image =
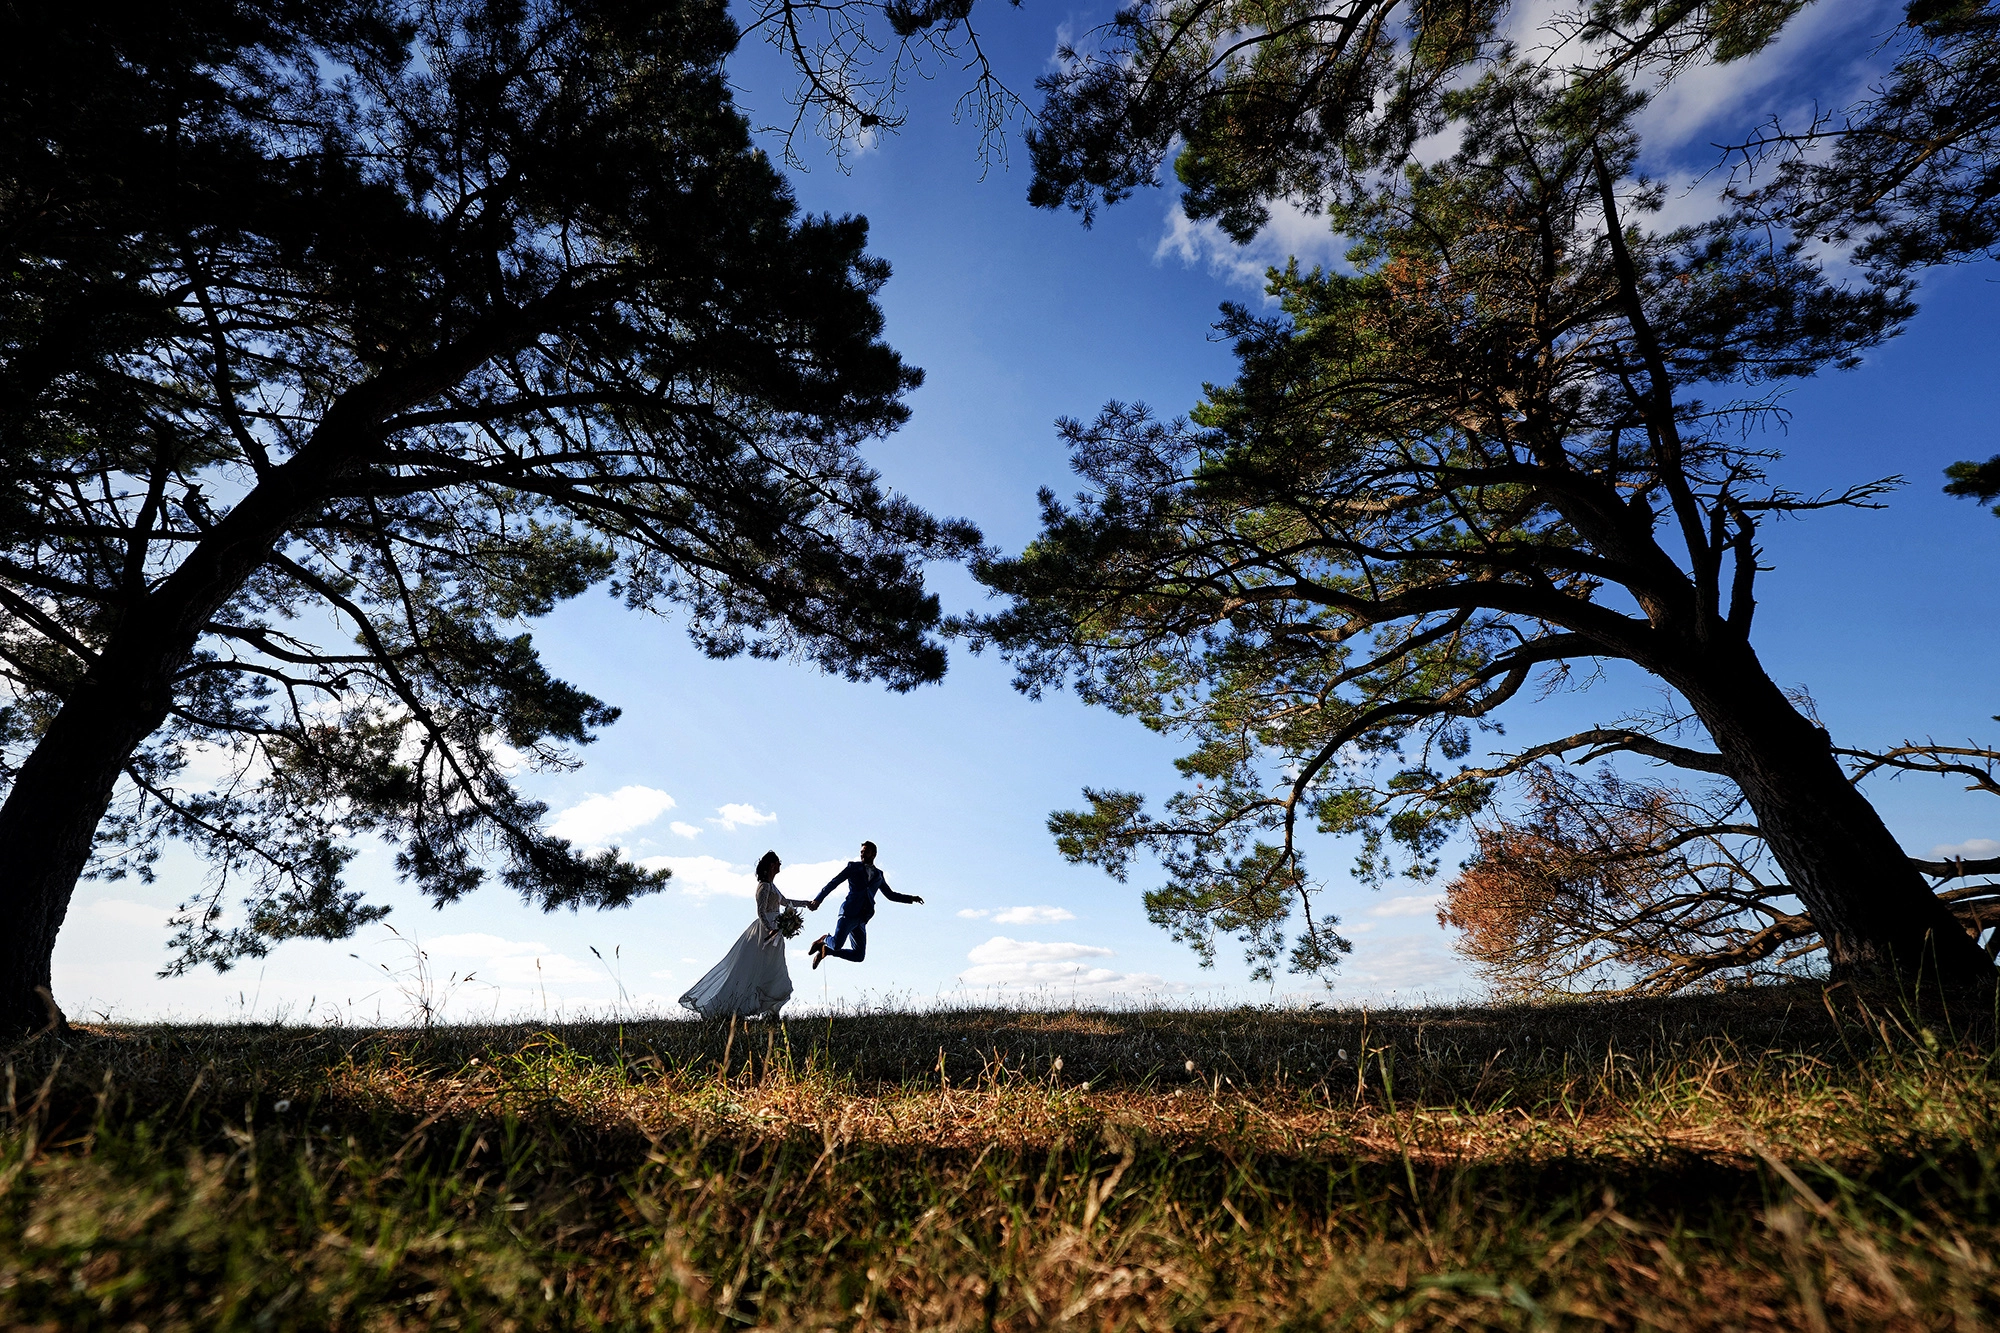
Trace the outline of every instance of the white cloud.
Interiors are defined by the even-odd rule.
[[[1063,998],[1087,997],[1095,999],[1184,992],[1192,987],[1151,973],[1128,973],[1071,963],[1045,963],[1037,964],[995,964],[975,966],[958,975],[961,988],[999,990],[1047,990]]]
[[[182,768],[172,781],[177,788],[193,791],[207,791],[227,783],[236,777],[241,764],[241,757],[230,747],[188,741],[181,746]]]
[[[1075,920],[1075,915],[1063,907],[1045,906],[1018,906],[1001,909],[979,908],[960,909],[955,915],[965,919],[981,919],[990,918],[997,924],[1023,925],[1046,924]]]
[[[1044,942],[1016,940],[1003,936],[996,936],[969,951],[968,960],[977,964],[1065,961],[1088,957],[1113,957],[1112,949],[1071,942]]]
[[[970,989],[1055,991],[1066,997],[1086,995],[1101,999],[1113,996],[1188,990],[1188,985],[1147,972],[1118,972],[1081,961],[1090,958],[1109,958],[1112,951],[1095,945],[1008,939],[1006,935],[996,935],[965,956],[974,964],[958,974],[958,985]]]
[[[680,821],[672,821],[668,826],[673,833],[685,838],[694,838],[704,831],[697,826]]]
[[[729,862],[714,856],[662,856],[641,859],[637,864],[646,869],[669,868],[673,873],[672,883],[684,894],[696,897],[726,896],[748,898],[755,896],[754,866]],[[784,864],[777,882],[788,897],[805,898],[817,892],[831,876],[845,865],[841,860],[809,863]]]
[[[845,859],[805,863],[785,863],[777,880],[785,895],[794,899],[809,897],[819,892],[833,876],[847,866]],[[838,894],[825,904],[826,909],[837,908],[839,899]]]
[[[751,868],[733,864],[712,856],[702,855],[689,857],[657,856],[641,860],[637,864],[646,869],[669,868],[672,872],[672,882],[684,894],[697,897],[730,896],[749,898],[755,895],[755,879]]]
[[[739,827],[755,827],[774,822],[778,817],[773,813],[762,812],[747,803],[730,803],[718,807],[717,816],[708,821],[727,831],[733,831]]]
[[[499,955],[531,957],[550,953],[548,946],[538,941],[513,941],[493,934],[474,932],[442,936],[426,941],[417,941],[418,945],[434,959],[484,958]]]
[[[665,792],[642,786],[626,786],[609,795],[594,794],[557,815],[548,827],[551,834],[588,848],[606,846],[619,835],[649,824],[675,805],[673,798]]]
[[[1074,920],[1076,915],[1062,907],[1045,906],[1015,906],[994,914],[993,919],[996,924],[1044,924]]]
[[[1400,917],[1419,917],[1434,914],[1444,901],[1445,894],[1405,895],[1390,898],[1371,908],[1368,915],[1379,918]]]
[[[1716,157],[1707,141],[1717,129],[1725,139],[1741,139],[1762,113],[1752,104],[1805,60],[1815,63],[1817,77],[1846,75],[1847,87],[1836,86],[1828,100],[1842,103],[1866,85],[1865,61],[1843,59],[1828,49],[1841,28],[1868,23],[1867,5],[1848,4],[1835,6],[1811,6],[1787,27],[1776,41],[1755,56],[1727,64],[1699,63],[1682,72],[1663,88],[1654,89],[1636,124],[1645,140],[1663,146],[1688,146]],[[1842,44],[1864,53],[1876,45],[1863,37],[1861,41]],[[1797,109],[1809,118],[1809,109]]]
[[[1366,998],[1395,999],[1406,1002],[1427,998],[1442,1000],[1473,994],[1477,989],[1465,959],[1456,953],[1441,934],[1428,934],[1415,938],[1383,937],[1376,948],[1359,945],[1336,972],[1336,989],[1343,999],[1356,1000]]]
[[[1270,222],[1246,245],[1237,245],[1211,220],[1190,220],[1177,200],[1172,206],[1153,256],[1156,263],[1173,256],[1189,267],[1206,267],[1214,276],[1262,291],[1268,267],[1283,267],[1289,258],[1297,257],[1303,268],[1337,266],[1349,243],[1333,234],[1326,218],[1289,199],[1272,204]]]
[[[1187,986],[1153,974],[1121,972],[1082,961],[1112,956],[1111,949],[1072,942],[1034,942],[996,936],[971,950],[967,957],[974,965],[958,975],[960,987],[995,989],[1044,989],[1070,996],[1081,994],[1098,997],[1187,990]]]
[[[1565,68],[1581,59],[1586,49],[1572,41],[1557,49],[1554,44],[1561,34],[1550,26],[1553,21],[1568,15],[1575,7],[1570,0],[1528,0],[1508,7],[1501,28],[1502,39],[1520,48],[1539,64]]]
[[[1993,839],[1977,838],[1954,844],[1941,844],[1932,848],[1930,859],[1949,860],[1962,857],[1969,860],[1983,860],[2000,856],[2000,842]]]

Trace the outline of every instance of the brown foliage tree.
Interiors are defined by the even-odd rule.
[[[1475,827],[1475,854],[1448,885],[1439,924],[1460,930],[1457,945],[1499,997],[1518,999],[1573,993],[1657,994],[1783,978],[1810,968],[1826,945],[1807,910],[1779,877],[1738,792],[1724,785],[1704,791],[1622,777],[1607,766],[1588,776],[1570,767],[1538,763],[1522,771],[1526,811]],[[1938,893],[1974,936],[2000,924],[2000,884],[1977,883]],[[1944,881],[2000,868],[1982,863],[1914,863]],[[2000,929],[1995,929],[1987,953],[2000,952]]]

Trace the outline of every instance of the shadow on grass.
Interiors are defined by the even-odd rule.
[[[1498,1010],[1029,1012],[985,1010],[851,1016],[763,1028],[675,1022],[417,1032],[127,1026],[15,1052],[1,1161],[0,1314],[11,1327],[777,1327],[1922,1327],[1979,1326],[1997,1312],[1995,1082],[1977,1025],[1798,987],[1688,1000]]]

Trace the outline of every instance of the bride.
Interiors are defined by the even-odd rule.
[[[785,938],[778,930],[778,917],[786,907],[811,908],[811,899],[795,900],[784,897],[773,883],[782,863],[775,851],[767,852],[756,867],[757,884],[755,896],[757,916],[721,961],[680,997],[679,1004],[707,1018],[758,1015],[774,1017],[793,992],[785,955]]]

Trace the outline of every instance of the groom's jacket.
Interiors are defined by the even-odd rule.
[[[840,914],[854,921],[865,921],[873,916],[875,909],[875,898],[878,891],[890,900],[902,903],[915,902],[915,896],[898,893],[888,886],[881,869],[859,860],[850,862],[830,880],[815,898],[815,906],[822,902],[844,881],[850,886]]]

